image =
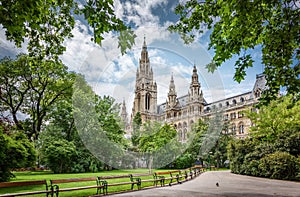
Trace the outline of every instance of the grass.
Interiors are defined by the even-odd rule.
[[[12,173],[17,177],[10,180],[13,181],[20,181],[41,180],[47,180],[48,185],[50,185],[50,179],[58,179],[81,178],[89,177],[106,176],[121,175],[132,174],[144,174],[148,173],[148,169],[131,169],[129,170],[120,170],[106,171],[94,173],[87,173],[65,174],[54,174],[50,171],[34,171],[16,172]],[[0,194],[21,192],[34,191],[45,190],[45,186],[28,186],[24,187],[4,188],[0,188]],[[96,188],[92,189],[78,190],[77,191],[63,192],[59,194],[60,197],[83,196],[88,196],[96,194]],[[78,187],[83,186],[96,185],[96,181],[89,181],[85,182],[79,182],[59,184],[60,188]],[[108,187],[108,192],[114,192],[126,190],[130,190],[131,185],[124,185],[120,186]],[[108,183],[124,182],[128,182],[131,180],[128,178],[120,178],[118,179],[107,179]],[[141,187],[146,187],[153,186],[153,182],[143,182]],[[146,180],[153,179],[152,175],[148,176],[142,177],[141,176],[142,180]],[[40,195],[34,195],[37,196],[45,196],[45,193]],[[169,171],[167,170],[155,170],[158,171]],[[133,189],[137,189],[136,184]]]

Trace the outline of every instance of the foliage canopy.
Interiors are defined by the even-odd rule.
[[[288,93],[297,94],[300,92],[300,65],[299,61],[300,57],[300,33],[300,17],[299,2],[291,0],[285,0],[281,1],[277,0],[270,1],[252,0],[243,1],[235,0],[229,2],[225,0],[208,0],[204,1],[194,0],[190,0],[180,4],[175,8],[175,13],[180,15],[180,21],[170,26],[169,29],[175,32],[179,32],[186,43],[192,42],[198,32],[202,33],[208,29],[212,29],[210,40],[209,49],[213,49],[215,53],[212,64],[207,65],[208,70],[212,72],[223,63],[235,56],[239,56],[234,66],[235,70],[234,79],[239,82],[246,76],[246,69],[253,66],[253,49],[261,49],[262,57],[262,63],[264,66],[264,73],[266,76],[268,89],[264,95],[264,100],[268,101],[276,97],[281,87],[286,87]]]
[[[250,135],[247,139],[237,139],[229,143],[228,150],[228,154],[230,159],[232,172],[242,174],[272,178],[294,180],[300,178],[300,167],[299,163],[300,159],[300,119],[299,115],[300,105],[300,101],[295,101],[294,97],[290,96],[285,96],[271,102],[269,106],[262,106],[258,113],[252,112],[248,115],[254,124],[251,128]]]
[[[85,4],[82,4],[74,0],[66,0],[62,1],[58,0],[37,0],[15,1],[3,0],[0,5],[0,23],[5,29],[6,36],[9,41],[13,41],[19,48],[25,41],[28,41],[28,49],[30,56],[36,56],[38,57],[57,60],[58,58],[66,49],[63,44],[65,40],[73,36],[72,31],[75,25],[75,16],[83,16],[84,18],[93,30],[93,36],[91,40],[100,45],[104,38],[104,34],[111,31],[115,32],[119,32],[119,47],[123,53],[134,44],[134,40],[135,36],[132,30],[125,25],[115,14],[113,7],[113,0],[101,1],[87,0]]]

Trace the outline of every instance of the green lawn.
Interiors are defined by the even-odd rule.
[[[144,174],[148,173],[148,169],[131,169],[129,170],[120,170],[106,171],[95,173],[88,173],[66,174],[54,174],[49,171],[34,171],[18,172],[14,172],[15,177],[10,181],[19,181],[40,180],[47,180],[49,186],[51,179],[57,179],[80,178],[88,177],[107,176],[119,175],[130,174]],[[3,188],[0,189],[0,194],[20,192],[44,190],[44,186],[25,186],[27,187]],[[60,197],[69,196],[69,197],[74,196],[87,196],[96,194],[96,189],[86,189],[82,190],[67,192],[63,192],[59,194]],[[59,184],[60,188],[79,187],[81,186],[96,185],[96,181],[86,182],[80,182]],[[121,186],[108,187],[108,192],[114,192],[124,190],[130,190],[131,185],[125,185]],[[107,179],[108,183],[125,182],[130,182],[129,178],[122,178],[118,179]],[[153,182],[142,183],[142,187],[153,186]],[[142,180],[146,180],[153,179],[153,175],[149,176],[142,177],[141,176]],[[154,170],[157,171],[169,171],[167,170]],[[45,195],[34,195],[37,196],[46,196]],[[135,184],[134,189],[137,189]]]

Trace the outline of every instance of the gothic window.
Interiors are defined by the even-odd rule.
[[[150,109],[150,99],[151,95],[148,93],[147,92],[145,99],[145,109],[148,110]]]
[[[182,138],[184,142],[186,140],[187,134],[187,129],[184,129],[183,134],[183,138]]]
[[[224,117],[224,121],[227,121],[228,119],[228,114],[225,114]]]
[[[261,96],[260,89],[257,89],[255,92],[255,98],[259,98]]]
[[[243,122],[240,122],[239,125],[239,134],[244,134],[244,126]]]
[[[231,130],[232,128],[232,133],[235,134],[236,132],[236,126],[233,122],[232,126]]]
[[[192,130],[194,122],[192,119],[190,122],[190,126],[191,130]]]
[[[139,93],[137,96],[137,109],[138,107],[137,111],[139,112],[141,109],[140,110],[141,102],[141,98]]]
[[[229,131],[228,127],[225,127],[224,130],[224,134],[228,134],[229,132]]]
[[[230,116],[231,120],[236,118],[236,113],[234,112],[230,114]]]
[[[180,141],[182,141],[183,135],[183,133],[181,129],[178,131],[179,142]]]
[[[179,122],[178,127],[181,128],[182,124],[180,123]]]

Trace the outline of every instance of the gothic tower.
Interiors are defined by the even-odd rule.
[[[153,71],[150,65],[150,61],[148,55],[147,47],[146,42],[144,37],[144,41],[141,53],[141,57],[139,61],[139,67],[137,68],[136,77],[135,91],[135,95],[132,112],[132,120],[138,111],[139,112],[141,116],[142,122],[145,122],[147,120],[155,120],[156,116],[157,108],[157,85],[155,81],[153,79]]]
[[[168,98],[166,104],[167,102],[166,110],[166,114],[167,118],[175,117],[179,115],[180,107],[178,105],[179,103],[177,99],[177,94],[175,89],[175,85],[173,77],[173,74],[172,74],[169,86]]]
[[[204,103],[202,89],[201,91],[201,86],[198,79],[197,69],[195,65],[194,65],[193,69],[192,80],[190,85],[189,94],[189,103],[188,101],[189,107],[189,113],[192,114],[198,115],[203,112]]]
[[[123,100],[121,111],[121,120],[123,124],[125,131],[129,125],[128,124],[128,120],[126,108],[125,100]]]

